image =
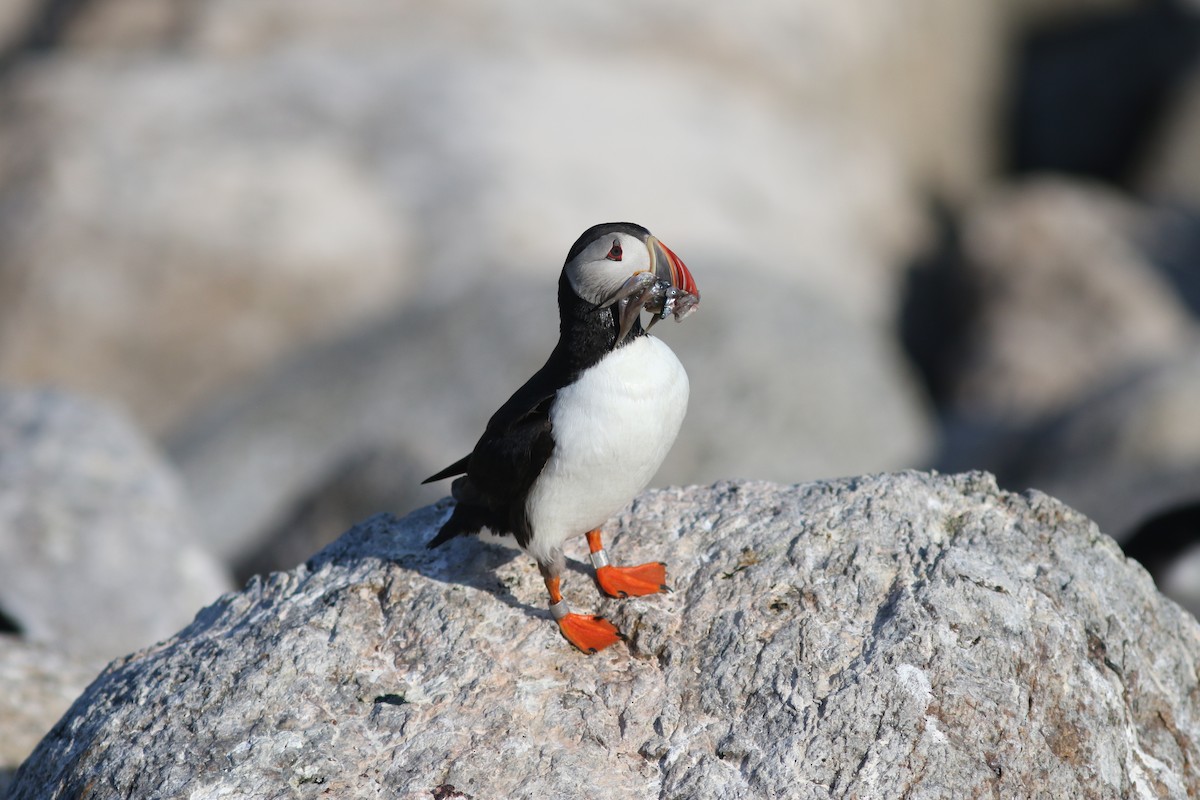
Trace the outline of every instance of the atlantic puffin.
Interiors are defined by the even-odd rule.
[[[423,481],[428,483],[459,475],[450,489],[457,504],[428,547],[437,547],[455,536],[478,533],[485,528],[497,535],[513,535],[520,547],[537,561],[549,595],[549,609],[566,639],[584,653],[595,653],[622,638],[614,625],[600,616],[572,613],[560,590],[566,540],[585,534],[599,588],[612,597],[642,596],[667,590],[665,564],[658,562],[631,567],[612,566],[602,544],[600,527],[647,486],[674,442],[686,411],[689,393],[688,375],[672,350],[648,330],[668,314],[680,321],[699,305],[699,292],[691,273],[680,258],[642,226],[621,221],[593,226],[581,235],[568,252],[558,283],[559,339],[547,361],[490,419],[473,452]],[[643,310],[653,316],[642,326]]]

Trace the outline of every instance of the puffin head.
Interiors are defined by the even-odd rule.
[[[598,309],[607,308],[617,302],[622,302],[622,316],[635,315],[643,308],[665,315],[673,311],[677,319],[681,319],[699,303],[699,292],[694,279],[682,260],[646,229],[633,223],[619,222],[596,225],[583,233],[569,251],[564,266],[564,274],[571,288],[579,298]],[[667,302],[667,296],[691,298],[676,308],[673,298]]]

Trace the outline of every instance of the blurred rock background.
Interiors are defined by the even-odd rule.
[[[757,478],[787,482],[908,467],[992,469],[1006,488],[1036,486],[1074,505],[1150,562],[1181,600],[1197,589],[1185,552],[1200,534],[1200,393],[1200,3],[1195,0],[848,0],[699,6],[674,0],[577,5],[289,0],[5,0],[0,9],[0,418],[0,577],[0,625],[0,664],[30,665],[29,647],[50,649],[79,673],[173,629],[236,578],[293,565],[360,518],[383,509],[402,513],[447,491],[417,481],[469,450],[490,413],[542,362],[555,340],[554,286],[567,246],[591,223],[624,218],[645,224],[685,258],[704,292],[703,313],[657,331],[679,352],[693,380],[692,411],[657,484]],[[91,582],[114,579],[113,563],[130,570],[120,582],[158,615],[127,613]],[[82,647],[84,628],[109,646]],[[100,498],[76,514],[73,497]]]

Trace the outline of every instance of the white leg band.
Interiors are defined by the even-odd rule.
[[[597,551],[591,553],[590,556],[591,562],[594,568],[597,569],[611,565],[605,549],[602,548]]]
[[[549,607],[550,612],[556,621],[560,621],[566,616],[571,613],[567,602],[564,598],[558,602],[550,604]]]

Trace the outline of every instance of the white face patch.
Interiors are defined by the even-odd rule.
[[[581,299],[597,305],[604,303],[636,272],[651,270],[650,255],[645,243],[635,236],[625,233],[610,233],[602,236],[587,245],[566,267],[566,275],[572,288]]]

